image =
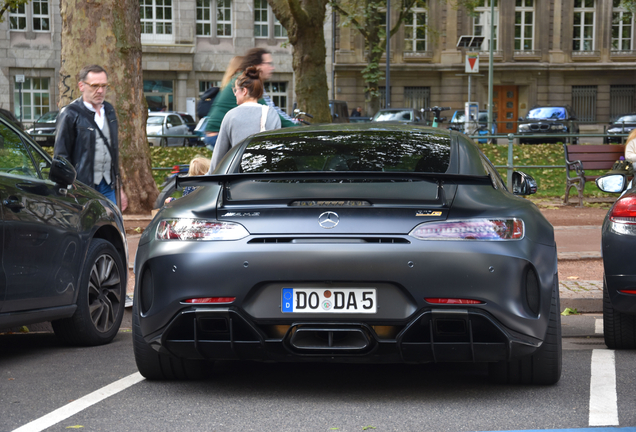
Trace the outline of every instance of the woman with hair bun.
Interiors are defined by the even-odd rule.
[[[235,80],[232,90],[236,98],[237,107],[228,111],[223,118],[214,149],[208,174],[214,171],[218,163],[230,149],[249,136],[262,131],[281,128],[281,121],[277,112],[266,105],[262,105],[257,102],[263,96],[263,83],[261,79],[260,70],[254,66],[250,66]]]

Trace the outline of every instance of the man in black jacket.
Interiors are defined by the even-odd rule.
[[[116,187],[119,176],[118,151],[118,124],[116,114],[113,106],[104,100],[108,84],[107,73],[100,65],[85,66],[80,72],[78,85],[82,96],[63,108],[57,120],[54,150],[55,156],[63,156],[73,164],[77,171],[77,179],[82,182],[92,187],[116,204]]]

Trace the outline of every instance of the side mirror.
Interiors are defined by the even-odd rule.
[[[523,117],[519,117],[518,120],[519,121],[524,121]]]
[[[512,175],[512,193],[515,195],[529,195],[533,194],[537,192],[537,184],[535,179],[531,176],[523,172],[519,171],[515,171]]]
[[[61,194],[65,194],[68,187],[75,182],[77,175],[76,170],[69,161],[62,157],[54,158],[49,171],[49,179],[55,183]]]
[[[174,126],[170,123],[167,123],[167,128],[171,128]]]
[[[627,179],[625,175],[621,174],[609,174],[600,177],[596,179],[597,186],[601,191],[609,193],[620,193],[624,191],[627,185]]]

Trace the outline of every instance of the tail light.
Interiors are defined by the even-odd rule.
[[[180,172],[180,166],[178,165],[174,165],[171,172],[172,174],[176,174]]]
[[[506,218],[496,219],[473,219],[453,221],[444,221],[423,223],[417,226],[409,235],[420,240],[479,240],[494,241],[519,240],[524,237],[524,224],[523,220],[515,218]]]
[[[611,211],[609,218],[611,222],[625,224],[636,225],[636,194],[628,194],[618,199]]]
[[[156,240],[186,240],[209,241],[220,241],[237,240],[245,237],[249,235],[248,231],[241,225],[236,223],[212,220],[185,218],[179,219],[169,219],[163,220],[157,225]]]

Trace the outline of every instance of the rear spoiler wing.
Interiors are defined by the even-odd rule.
[[[254,181],[287,180],[322,179],[333,180],[341,179],[394,180],[422,180],[436,183],[438,187],[437,198],[443,205],[447,202],[443,185],[445,181],[460,184],[477,184],[492,185],[491,176],[486,174],[482,176],[457,174],[437,173],[395,172],[361,171],[350,172],[346,171],[320,171],[316,172],[310,171],[300,172],[283,172],[217,174],[202,176],[177,177],[176,182],[177,187],[186,186],[204,186],[212,183],[223,185],[235,181]]]

